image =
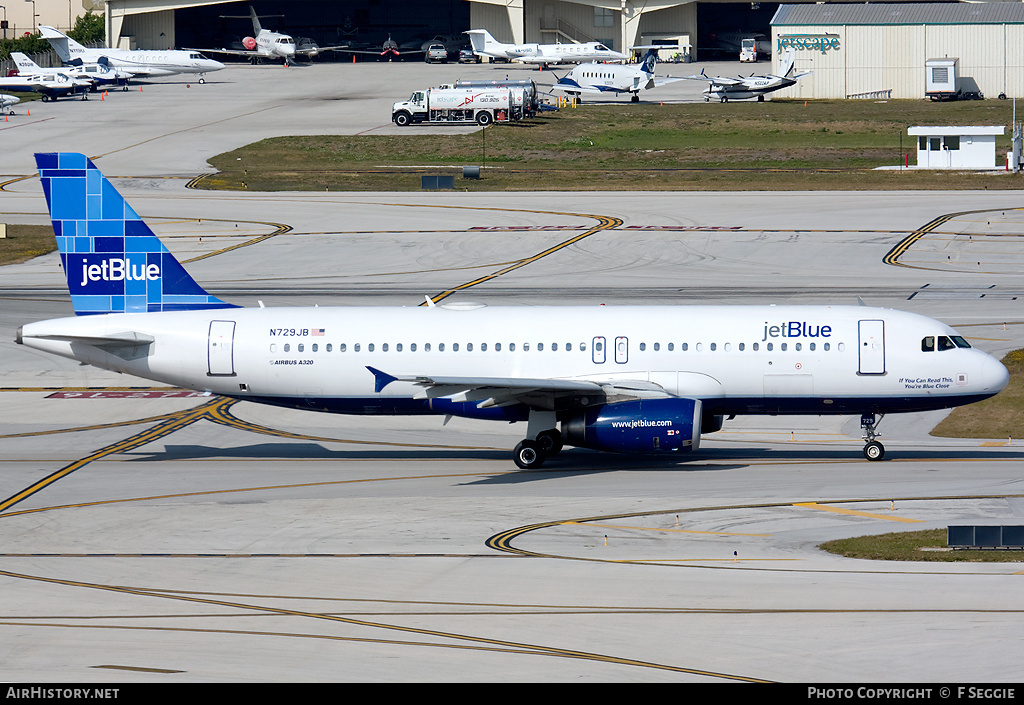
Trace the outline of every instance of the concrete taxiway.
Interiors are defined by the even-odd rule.
[[[9,679],[31,681],[627,681],[970,682],[1019,680],[1021,564],[891,563],[842,559],[815,548],[825,539],[971,523],[1020,523],[1024,450],[1015,439],[941,439],[927,434],[942,413],[887,418],[881,428],[889,460],[864,462],[856,418],[738,418],[684,459],[658,461],[568,449],[538,472],[517,472],[508,452],[522,434],[516,426],[452,419],[352,418],[273,409],[171,390],[25,350],[12,342],[18,324],[71,313],[55,254],[0,269],[0,592],[0,660]],[[1000,356],[1024,343],[1020,260],[1024,253],[1024,195],[1018,192],[927,193],[595,194],[233,194],[186,190],[205,157],[262,134],[287,134],[329,123],[357,132],[394,129],[382,115],[350,95],[355,75],[395,81],[387,104],[444,69],[418,65],[296,69],[237,67],[210,77],[204,86],[169,81],[106,100],[151,99],[165,109],[150,125],[90,122],[98,147],[72,146],[70,114],[99,102],[49,104],[46,122],[22,124],[24,143],[1,159],[0,211],[8,222],[46,222],[45,205],[32,174],[31,151],[86,150],[210,292],[247,305],[418,305],[426,295],[496,303],[856,303],[918,311],[954,324],[974,345]],[[267,84],[323,91],[325,75],[339,80],[315,121],[300,98],[261,112]],[[208,98],[184,104],[178,96],[208,90]]]

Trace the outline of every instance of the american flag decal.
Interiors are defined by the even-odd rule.
[[[325,329],[319,328],[313,328],[315,329],[311,329],[311,335],[314,336],[323,336],[325,333]]]

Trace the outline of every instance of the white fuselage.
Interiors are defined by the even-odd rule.
[[[626,54],[612,50],[600,42],[543,44],[532,43],[522,44],[507,44],[496,41],[490,34],[483,30],[472,30],[467,32],[471,38],[474,52],[480,55],[543,65],[565,63],[576,63],[594,61],[623,61],[629,58]]]
[[[640,67],[597,63],[585,63],[575,67],[559,81],[555,88],[571,93],[574,86],[580,88],[587,92],[608,92],[612,93],[637,92],[645,88],[654,75]]]
[[[294,59],[296,52],[296,45],[294,40],[291,36],[275,32],[265,30],[261,30],[255,39],[256,43],[256,49],[259,55],[263,56],[283,59],[287,62]]]
[[[439,307],[269,308],[104,315],[59,319],[25,325],[19,333],[22,344],[101,367],[179,386],[262,402],[345,413],[386,414],[448,413],[483,418],[526,419],[516,408],[478,409],[472,400],[460,405],[440,398],[425,399],[413,381],[394,381],[377,392],[371,367],[395,377],[432,376],[582,380],[613,386],[641,383],[634,388],[701,400],[708,414],[779,414],[881,413],[953,407],[993,395],[1007,385],[1007,370],[991,356],[966,346],[922,350],[923,341],[958,337],[947,325],[919,315],[879,308],[807,306]],[[117,348],[91,346],[89,337],[109,339],[129,332],[153,343]]]
[[[181,74],[203,74],[224,68],[223,63],[207,58],[195,50],[134,50],[112,49],[85,49],[72,46],[69,50],[73,59],[80,58],[86,63],[97,63],[101,57],[106,57],[110,66],[136,76],[147,76],[151,77]]]
[[[797,82],[787,78],[772,76],[770,77],[753,77],[734,83],[727,84],[712,82],[704,93],[706,97],[737,99],[748,99],[758,97],[793,85]]]

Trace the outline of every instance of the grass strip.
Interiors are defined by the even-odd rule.
[[[1024,349],[1009,352],[1002,360],[1010,375],[1010,380],[1006,388],[994,397],[966,406],[956,408],[940,423],[932,430],[931,435],[941,437],[1001,439],[1021,439],[1024,444]]]
[[[33,258],[56,250],[57,246],[52,227],[48,225],[30,225],[8,224],[6,228],[6,238],[0,238],[0,265],[21,263]]]
[[[447,126],[428,127],[430,134],[291,136],[264,140],[212,158],[209,163],[221,172],[198,181],[199,188],[271,191],[284,190],[344,190],[419,191],[421,173],[456,173],[460,166],[484,166],[481,179],[456,178],[456,189],[471,191],[560,190],[786,190],[1019,189],[1020,175],[986,172],[915,170],[876,171],[873,167],[916,163],[916,140],[905,133],[913,125],[1009,125],[1013,109],[1008,101],[816,101],[775,100],[764,102],[584,105],[513,124],[502,124],[464,134],[453,134]],[[996,139],[997,161],[1010,148],[1009,134]]]
[[[947,548],[947,529],[941,528],[914,532],[901,532],[836,540],[821,544],[819,548],[827,552],[853,558],[872,560],[944,562],[1024,562],[1024,550],[973,550],[969,549],[941,550]]]

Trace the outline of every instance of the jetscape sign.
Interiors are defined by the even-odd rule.
[[[817,51],[824,54],[830,51],[837,51],[841,48],[839,36],[835,34],[787,34],[778,36],[777,43],[779,52],[791,47],[796,50]]]

